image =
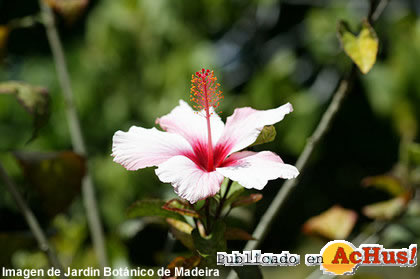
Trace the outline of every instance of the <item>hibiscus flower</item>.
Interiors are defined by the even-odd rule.
[[[296,167],[284,163],[280,157],[274,153],[269,151],[255,152],[243,150],[255,142],[261,131],[267,125],[272,125],[282,120],[285,115],[293,111],[292,105],[288,103],[277,108],[268,110],[258,110],[248,107],[235,109],[233,115],[227,118],[225,125],[215,110],[223,96],[218,89],[219,85],[213,72],[203,70],[192,77],[191,99],[196,105],[197,111],[193,110],[187,103],[181,100],[178,105],[168,114],[155,121],[164,131],[153,128],[149,129],[133,126],[127,132],[117,131],[113,137],[112,155],[115,161],[123,166],[128,170],[136,170],[148,167],[157,166],[155,171],[160,180],[165,183],[171,183],[178,195],[192,203],[215,195],[220,189],[220,185],[225,177],[237,182],[244,187],[249,189],[254,188],[260,190],[271,180],[279,178],[290,179],[296,177],[299,173]]]

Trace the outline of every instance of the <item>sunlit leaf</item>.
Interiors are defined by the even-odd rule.
[[[336,205],[331,208],[317,216],[315,216],[306,221],[303,227],[303,231],[308,234],[313,234],[320,235],[328,239],[346,239],[351,232],[356,222],[357,218],[357,213],[352,210],[345,209],[340,206]]]
[[[206,234],[206,230],[203,223],[199,220],[197,221],[197,225],[198,233],[203,237],[204,237],[208,234]]]
[[[226,240],[256,240],[249,233],[239,228],[228,227],[227,229],[226,227],[225,236]]]
[[[127,214],[129,218],[133,218],[151,216],[155,216],[175,219],[180,220],[184,220],[182,216],[174,212],[163,209],[162,207],[166,202],[161,200],[155,199],[147,199],[145,200],[141,200],[136,202],[128,209]]]
[[[346,53],[348,55],[364,74],[368,73],[375,63],[378,50],[378,39],[376,34],[374,30],[367,21],[364,21],[361,31],[357,37],[350,32],[348,25],[344,22],[339,23],[338,31],[338,35],[344,50]]]
[[[402,185],[400,179],[399,181],[396,177],[389,175],[381,175],[377,176],[374,176],[363,179],[362,184],[367,187],[372,187],[385,191],[390,194],[394,196],[396,196],[400,195],[405,192],[404,186]]]
[[[49,116],[50,108],[50,98],[48,93],[46,89],[41,87],[35,86],[20,82],[11,81],[7,82],[0,82],[0,94],[7,94],[14,95],[22,106],[33,116],[33,121],[34,125],[33,134],[31,140],[36,136],[40,128],[45,125],[48,120]]]
[[[203,262],[205,266],[212,267],[217,267],[216,258],[217,252],[226,251],[226,241],[225,237],[226,225],[222,221],[218,220],[212,226],[212,231],[210,235],[206,237],[201,236],[197,229],[192,230],[192,235],[196,251],[203,257]]]
[[[261,131],[258,137],[253,144],[249,145],[252,146],[258,145],[270,142],[274,140],[276,136],[276,130],[274,126],[272,125],[268,125],[270,126],[265,126]]]
[[[80,193],[82,181],[86,171],[86,166],[85,159],[76,153],[68,151],[53,153],[21,152],[15,152],[14,155],[18,161],[22,168],[26,179],[40,201],[40,205],[48,215],[53,216],[60,212],[64,211],[71,203],[76,196]]]
[[[170,218],[166,218],[167,223],[172,227],[173,227],[182,232],[189,234],[191,234],[193,227],[187,223],[182,221]]]
[[[194,250],[194,245],[193,240],[191,234],[193,227],[185,222],[170,218],[165,219],[170,226],[171,233],[175,236],[174,237],[177,239],[185,246],[191,250]]]
[[[234,201],[231,206],[234,207],[244,206],[249,205],[255,203],[259,201],[263,198],[263,195],[258,193],[253,193],[255,194],[251,194],[248,196],[243,196]]]
[[[373,219],[384,220],[389,220],[400,214],[405,208],[408,200],[406,195],[404,195],[385,201],[379,202],[365,206],[362,210],[364,215],[368,217]]]
[[[165,210],[171,211],[181,215],[189,216],[191,217],[198,218],[200,217],[198,213],[186,202],[182,201],[178,199],[172,199],[165,203],[162,207]]]

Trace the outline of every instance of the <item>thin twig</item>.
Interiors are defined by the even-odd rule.
[[[342,80],[330,104],[314,132],[312,136],[308,140],[303,151],[297,161],[296,166],[299,170],[302,173],[307,164],[310,157],[314,149],[327,132],[330,125],[341,105],[348,91],[349,79]],[[294,180],[289,180],[284,184],[275,197],[267,210],[262,217],[253,234],[252,234],[255,239],[248,242],[244,249],[245,250],[252,250],[259,246],[268,232],[280,209],[291,192],[293,188],[297,185],[298,179],[292,179]]]
[[[55,24],[53,14],[50,7],[43,0],[39,0],[44,24],[46,28],[47,36],[52,52],[54,59],[57,73],[65,102],[66,112],[69,125],[70,133],[73,147],[76,152],[82,155],[86,155],[86,150],[75,105],[73,99],[73,92],[71,86],[67,65],[62,45]],[[108,266],[103,232],[97,205],[92,178],[88,172],[83,180],[82,187],[84,204],[87,214],[87,218],[92,237],[94,249],[98,258],[99,265],[103,268]]]
[[[390,1],[391,0],[384,0],[380,1],[375,10],[372,14],[371,17],[371,21],[374,22],[378,20],[380,16],[383,12],[385,8],[386,8]]]
[[[326,133],[330,125],[334,119],[337,112],[341,106],[356,72],[356,69],[353,63],[352,69],[348,78],[341,81],[328,108],[324,113],[319,124],[305,146],[303,151],[297,160],[296,167],[302,172],[307,165],[309,159],[314,149]],[[257,240],[249,240],[244,249],[245,250],[251,250],[255,249],[260,245],[285,201],[292,191],[292,189],[298,184],[298,179],[294,179],[292,180],[288,180],[279,191],[267,210],[262,217],[253,234],[253,236]],[[382,0],[376,7],[373,13],[369,12],[368,20],[371,22],[376,21],[382,13],[389,2],[389,0]],[[230,279],[238,277],[234,272],[230,272],[228,278]]]
[[[322,138],[324,137],[328,130],[330,125],[334,119],[337,112],[341,106],[356,72],[356,68],[353,63],[352,69],[348,78],[342,80],[339,85],[328,108],[324,113],[317,127],[312,135],[308,140],[302,152],[297,161],[296,166],[300,171],[302,173],[306,166],[313,151]],[[263,241],[280,209],[291,192],[293,188],[297,185],[299,179],[295,179],[291,180],[288,180],[279,191],[267,210],[262,217],[253,234],[253,236],[257,240],[249,240],[244,249],[245,250],[253,250]],[[376,10],[372,14],[372,18],[376,13],[376,20],[384,9],[382,2],[388,3],[388,0],[383,0],[377,6]],[[380,8],[380,13],[375,12]]]
[[[68,278],[64,275],[62,267],[55,252],[55,251],[48,241],[46,236],[39,224],[35,216],[32,211],[26,203],[23,198],[19,192],[17,187],[13,180],[9,177],[1,163],[0,164],[0,176],[4,182],[8,190],[11,194],[21,212],[24,217],[38,244],[40,249],[47,254],[51,265],[55,268],[61,270],[60,274],[60,278]]]
[[[316,146],[325,135],[332,121],[334,120],[335,116],[342,104],[344,99],[348,92],[349,82],[353,77],[355,72],[355,68],[353,65],[349,78],[342,80],[339,85],[330,104],[321,119],[317,127],[312,135],[308,140],[302,152],[297,161],[296,166],[302,174],[312,153]],[[279,191],[262,217],[256,228],[252,234],[254,240],[249,240],[244,248],[244,251],[254,250],[260,245],[269,231],[272,224],[279,212],[282,206],[298,182],[298,179],[291,179],[286,182]],[[237,278],[237,276],[232,270],[227,278],[232,279]]]

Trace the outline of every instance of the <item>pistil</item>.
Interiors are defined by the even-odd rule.
[[[207,70],[202,69],[201,72],[196,72],[195,77],[193,74],[192,78],[191,95],[190,94],[191,101],[195,102],[194,108],[200,111],[204,110],[205,115],[206,119],[207,131],[207,154],[208,158],[207,171],[214,171],[214,154],[212,141],[211,126],[210,116],[214,113],[210,111],[210,107],[213,107],[214,111],[219,106],[220,102],[219,102],[223,97],[222,92],[217,89],[221,85],[217,83],[217,79],[214,75],[213,71]]]
[[[207,125],[208,145],[208,168],[207,166],[208,171],[213,171],[214,169],[214,161],[213,146],[212,141],[211,128],[210,117],[211,117],[210,113],[208,96],[207,89],[207,84],[204,84],[204,88],[205,108]],[[203,79],[203,84],[204,82],[204,77]]]

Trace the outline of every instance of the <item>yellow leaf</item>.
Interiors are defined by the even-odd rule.
[[[378,50],[378,39],[376,34],[374,30],[368,22],[364,20],[363,24],[362,29],[357,37],[349,31],[348,25],[346,23],[342,22],[339,23],[338,31],[338,35],[344,50],[347,54],[359,68],[363,74],[368,73],[375,63]]]
[[[398,196],[404,193],[405,189],[401,181],[397,178],[393,176],[385,174],[386,175],[382,175],[367,177],[362,180],[362,184],[366,187],[373,187],[386,192],[392,195],[393,196]]]
[[[317,216],[312,217],[304,224],[303,231],[308,234],[313,234],[320,235],[329,239],[346,239],[352,230],[356,222],[357,218],[357,213],[352,210],[345,209],[340,206],[336,205],[331,208]]]
[[[404,210],[407,203],[407,196],[403,195],[386,201],[379,202],[363,207],[363,214],[373,219],[385,220],[389,220],[398,215]]]
[[[194,245],[193,240],[191,234],[193,227],[186,223],[172,218],[166,218],[167,223],[170,225],[170,229],[174,237],[180,241],[184,246],[191,250],[194,250]]]
[[[193,227],[187,223],[171,218],[166,218],[167,223],[171,225],[173,227],[182,232],[189,234],[191,234]]]

